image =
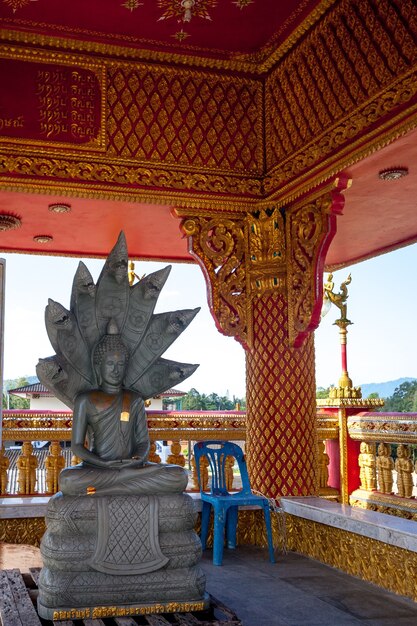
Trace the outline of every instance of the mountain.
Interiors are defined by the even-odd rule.
[[[405,377],[394,380],[385,382],[375,383],[369,383],[360,385],[362,390],[362,394],[363,398],[367,398],[372,393],[378,393],[380,398],[386,398],[390,397],[394,393],[395,389],[405,382],[412,382],[416,380],[416,378]]]

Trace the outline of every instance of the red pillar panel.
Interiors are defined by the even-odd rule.
[[[288,309],[286,301],[282,295],[266,295],[253,300],[253,347],[247,354],[247,453],[252,487],[270,497],[277,497],[281,495],[315,495],[317,490],[316,427],[315,378],[313,335],[308,336],[300,348],[294,349],[288,346]]]

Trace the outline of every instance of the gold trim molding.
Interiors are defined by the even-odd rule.
[[[370,415],[356,416],[350,416],[347,421],[348,432],[351,439],[356,440],[369,442],[374,441],[388,443],[399,443],[404,442],[408,444],[417,444],[417,419],[410,418],[407,414],[399,415],[392,415],[377,412]]]
[[[349,499],[349,505],[368,510],[376,511],[382,513],[392,515],[406,519],[412,520],[417,522],[417,500],[410,498],[405,498],[391,494],[385,494],[375,491],[368,491],[359,489],[352,492]]]
[[[270,70],[273,65],[288,52],[306,32],[314,26],[320,18],[337,0],[323,0],[291,34],[282,44],[277,47],[273,37],[259,52],[239,55],[229,59],[216,58],[203,56],[204,52],[212,54],[212,50],[199,49],[186,44],[182,44],[187,54],[159,51],[155,49],[159,42],[146,41],[150,49],[133,47],[126,41],[126,46],[120,45],[113,45],[71,37],[47,36],[15,30],[0,29],[0,40],[13,43],[38,46],[71,51],[67,53],[75,55],[79,53],[92,54],[129,60],[137,62],[154,62],[203,68],[257,74],[262,74]]]

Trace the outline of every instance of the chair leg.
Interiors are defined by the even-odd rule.
[[[266,527],[268,544],[269,555],[269,559],[271,563],[275,563],[274,548],[272,534],[272,530],[270,513],[269,504],[264,505],[264,518]]]
[[[221,566],[222,562],[224,542],[225,518],[225,512],[223,508],[217,510],[213,506],[214,516],[213,546],[213,564],[216,565]]]
[[[201,528],[201,537],[202,549],[205,550],[206,546],[209,529],[210,514],[211,506],[209,503],[202,501]]]
[[[237,533],[238,511],[238,506],[233,506],[228,509],[227,516],[227,547],[230,549],[236,549],[236,544],[237,539],[236,535]]]

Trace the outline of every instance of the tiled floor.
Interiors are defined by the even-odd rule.
[[[277,564],[269,564],[266,550],[247,547],[241,547],[233,551],[225,551],[223,565],[219,567],[211,565],[211,550],[204,551],[203,567],[207,575],[207,591],[235,611],[245,626],[346,626],[352,625],[387,626],[417,626],[417,604],[410,600],[382,590],[375,586],[340,572],[320,563],[294,553],[279,556]]]
[[[417,626],[417,603],[382,590],[373,585],[337,571],[330,567],[294,553],[279,556],[276,564],[269,563],[266,550],[242,546],[234,550],[225,550],[222,567],[212,566],[212,551],[207,549],[203,556],[202,565],[207,577],[207,591],[235,611],[245,626],[349,626],[353,625],[384,626]],[[0,569],[18,567],[23,572],[27,572],[29,567],[41,567],[39,550],[30,546],[19,546],[0,543]]]

